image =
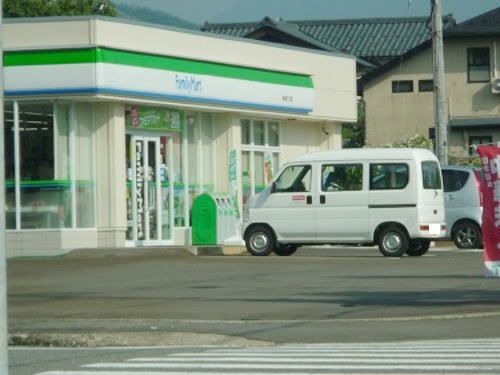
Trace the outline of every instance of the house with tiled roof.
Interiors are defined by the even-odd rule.
[[[500,7],[445,30],[444,38],[445,79],[449,112],[448,149],[452,160],[464,161],[475,156],[475,145],[500,142]],[[434,129],[433,72],[432,45],[430,41],[426,41],[409,50],[399,57],[392,60],[364,76],[361,82],[366,108],[366,135],[368,143],[372,145],[380,145],[405,139],[415,135],[432,136]]]
[[[420,45],[431,38],[431,33],[428,17],[386,18],[333,20],[310,20],[288,21],[266,17],[259,22],[235,23],[205,23],[201,30],[227,36],[249,38],[301,47],[310,48],[353,55],[358,58],[358,73],[363,74],[372,70]],[[445,29],[455,25],[455,19],[449,14],[443,18]]]

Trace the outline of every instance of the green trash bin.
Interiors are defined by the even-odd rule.
[[[194,199],[192,207],[191,217],[192,221],[192,245],[217,245],[217,205],[215,199],[210,195],[205,193],[200,195]]]

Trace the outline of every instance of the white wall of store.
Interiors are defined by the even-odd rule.
[[[282,163],[304,153],[341,147],[341,122],[355,122],[357,117],[355,59],[347,56],[322,53],[259,42],[217,37],[201,33],[141,25],[102,18],[74,18],[60,19],[49,18],[45,19],[8,21],[4,26],[5,50],[44,50],[68,48],[106,47],[162,55],[277,71],[311,75],[314,86],[314,112],[302,115],[170,102],[108,96],[49,98],[43,100],[63,99],[74,102],[74,116],[77,123],[80,117],[90,115],[79,109],[82,101],[95,103],[93,112],[96,167],[96,228],[92,229],[12,231],[7,234],[8,256],[57,255],[76,248],[121,247],[125,244],[126,218],[125,104],[133,103],[137,105],[172,108],[196,113],[209,112],[213,114],[214,126],[212,143],[215,184],[215,191],[223,193],[229,192],[228,153],[230,149],[241,149],[241,118],[248,118],[280,121],[281,131],[280,159]],[[177,228],[173,234],[176,245],[189,244],[189,229]],[[178,173],[191,173],[187,170]]]
[[[293,48],[269,43],[216,36],[206,33],[136,24],[115,20],[111,18],[86,18],[82,19],[54,18],[47,18],[14,23],[5,23],[5,50],[34,49],[72,48],[95,46],[135,51],[144,53],[162,55],[277,71],[309,75],[313,79],[315,100],[313,112],[307,115],[308,118],[335,121],[353,122],[357,120],[356,89],[356,58],[346,55],[336,55],[305,49]]]

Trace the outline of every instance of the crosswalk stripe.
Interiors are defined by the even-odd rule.
[[[481,353],[485,352],[494,353],[500,353],[500,349],[483,349],[477,348],[465,349],[449,349],[443,348],[435,349],[413,348],[399,348],[389,349],[381,348],[379,349],[369,349],[353,350],[356,352],[384,353],[390,350],[396,350],[401,353],[475,353]],[[253,351],[248,351],[249,356],[251,354],[257,355],[273,353],[287,353],[291,355],[305,351],[298,349],[283,349],[277,350],[269,349],[271,350]],[[338,348],[340,349],[313,349],[307,350],[307,353],[346,353],[354,351],[352,350],[348,350]],[[222,351],[218,353],[223,353],[227,351]]]
[[[227,369],[272,370],[369,370],[435,370],[444,371],[467,370],[471,371],[475,370],[500,371],[500,365],[496,366],[488,365],[455,365],[451,364],[447,365],[431,365],[391,364],[387,365],[383,364],[357,365],[358,364],[348,365],[326,365],[312,364],[308,365],[296,364],[252,364],[240,363],[236,364],[226,363],[218,363],[216,364],[206,363],[108,363],[98,363],[81,366],[87,368],[126,369],[126,368],[137,369],[143,368],[146,369]]]
[[[139,358],[128,360],[128,362],[135,363],[192,363],[207,362],[230,363],[234,362],[243,363],[248,362],[253,363],[256,359],[243,357],[204,358]],[[420,363],[433,364],[442,364],[446,363],[461,364],[470,364],[471,359],[451,358],[444,359],[426,358],[383,358],[364,358],[356,357],[356,363],[401,363],[416,364]],[[260,358],[259,363],[342,363],[351,362],[352,358],[347,357],[335,358]],[[477,363],[500,364],[500,358],[479,358],[473,361]]]
[[[122,362],[91,363],[81,366],[80,371],[54,371],[41,373],[37,375],[222,375],[271,375],[275,374],[300,375],[345,375],[349,374],[368,375],[483,375],[500,375],[500,339],[486,339],[469,341],[465,340],[350,344],[291,344],[266,347],[242,348],[221,348],[215,347],[203,350],[193,348],[186,352],[170,353],[164,356],[135,357]]]
[[[209,372],[205,371],[201,372],[197,371],[191,371],[187,372],[183,371],[166,372],[162,371],[108,371],[55,371],[40,373],[36,375],[271,375],[268,371],[263,372],[245,371],[244,373],[240,372],[225,371],[222,373],[218,371],[214,372]],[[350,375],[354,374],[361,375],[382,375],[381,372],[364,371],[361,373],[346,372],[326,372],[316,373],[319,375]],[[476,371],[458,372],[453,371],[452,375],[496,375],[496,372],[478,372]],[[293,372],[294,375],[311,375],[315,373],[308,371],[306,372]],[[411,375],[411,373],[405,372],[390,372],[390,375]],[[444,375],[443,371],[437,372],[425,372],[425,375]],[[419,371],[418,375],[424,374]],[[285,373],[288,375],[292,373]],[[382,373],[385,375],[389,373]]]
[[[366,350],[360,351],[347,351],[329,352],[320,353],[316,352],[296,352],[292,353],[274,352],[251,353],[241,352],[221,352],[199,353],[177,353],[168,356],[171,357],[179,358],[188,357],[206,358],[221,357],[235,357],[244,356],[248,358],[275,357],[316,357],[321,358],[326,357],[384,357],[413,358],[416,356],[426,358],[457,358],[472,357],[470,358],[486,357],[499,358],[498,351],[492,351],[486,350],[473,352],[469,351],[453,352],[448,351],[442,352],[418,352],[414,351],[408,352],[396,352],[388,353],[388,351],[375,352]]]

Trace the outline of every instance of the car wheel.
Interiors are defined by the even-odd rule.
[[[462,222],[457,224],[452,233],[452,238],[456,246],[460,249],[474,249],[482,247],[482,234],[480,228],[477,224],[470,222]]]
[[[378,242],[380,252],[385,256],[390,257],[400,257],[404,255],[408,250],[409,246],[409,239],[407,234],[401,229],[395,226],[391,226],[386,228],[382,230],[379,237]]]
[[[296,251],[298,248],[298,246],[287,244],[285,245],[278,246],[274,249],[274,253],[279,256],[289,256],[296,252]]]
[[[274,236],[270,229],[264,226],[255,226],[250,228],[245,238],[246,248],[252,255],[257,256],[266,256],[270,254],[274,250],[275,244]]]
[[[430,246],[430,240],[419,239],[415,239],[410,241],[409,249],[407,251],[407,255],[412,256],[421,256],[423,255],[429,250]]]

